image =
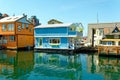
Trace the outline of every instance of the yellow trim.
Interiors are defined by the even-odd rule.
[[[103,41],[120,41],[120,39],[102,39],[104,40],[100,40]]]

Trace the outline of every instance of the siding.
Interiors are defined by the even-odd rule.
[[[28,25],[28,29],[26,29],[26,24],[23,23],[24,24],[24,28],[22,28],[22,23],[19,22],[16,22],[16,34],[20,34],[29,35],[33,35],[34,33],[34,28],[33,30],[34,26],[31,24]],[[19,24],[21,26],[21,30],[19,32],[18,29]],[[32,29],[32,31],[29,30]]]
[[[62,35],[67,35],[67,28],[65,27],[61,27],[63,28],[38,28],[40,29],[36,28],[35,31],[35,36],[50,36],[53,35],[51,36]]]
[[[29,46],[33,47],[33,44],[34,40],[33,42],[33,36],[25,35],[18,35],[18,48]]]
[[[9,37],[11,36],[5,36],[7,40],[7,43],[6,44],[2,44],[2,46],[4,46],[6,48],[17,48],[16,42],[17,40],[16,39],[16,35],[15,37],[15,41],[14,42],[9,40],[11,39]]]
[[[14,30],[15,30],[15,23],[0,23],[0,35],[14,35],[15,33],[15,31],[10,31],[8,31],[8,24],[14,24]],[[6,24],[7,30],[6,31],[2,31],[2,24]]]

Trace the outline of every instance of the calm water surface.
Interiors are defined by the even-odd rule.
[[[114,58],[100,57],[97,55],[78,54],[74,55],[66,55],[54,53],[48,53],[29,51],[13,51],[8,50],[4,51],[0,51],[0,80],[120,80],[120,62],[119,58]]]

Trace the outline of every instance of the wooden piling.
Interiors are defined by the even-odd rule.
[[[114,54],[114,55],[118,56],[120,51],[118,50],[120,50],[120,46],[98,46],[98,55],[102,54],[103,53],[107,54],[105,55],[110,55]]]
[[[117,46],[116,49],[116,57],[119,53],[119,50]]]

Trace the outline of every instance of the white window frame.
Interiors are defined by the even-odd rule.
[[[7,25],[6,24],[2,24],[2,31],[7,31]]]
[[[52,45],[60,45],[61,43],[61,42],[60,38],[49,38],[49,44]],[[52,41],[51,43],[51,40],[60,40],[55,43]]]

